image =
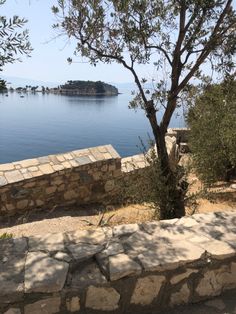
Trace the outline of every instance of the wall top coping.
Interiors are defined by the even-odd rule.
[[[85,149],[77,150],[61,154],[51,155],[36,158],[13,162],[12,163],[0,164],[0,187],[5,185],[22,181],[26,179],[29,179],[53,173],[61,170],[73,168],[89,164],[100,161],[104,161],[114,159],[121,159],[120,155],[117,152],[112,145],[104,145]]]
[[[199,214],[179,219],[156,221],[146,223],[122,225],[85,230],[80,230],[64,233],[45,234],[36,236],[0,240],[0,297],[6,294],[19,294],[22,298],[24,293],[44,293],[61,291],[65,285],[67,276],[70,269],[69,264],[89,262],[94,257],[93,264],[87,267],[88,274],[83,268],[77,267],[83,272],[73,279],[71,284],[83,288],[85,284],[90,284],[92,277],[94,285],[104,284],[118,280],[125,277],[136,276],[146,272],[160,272],[174,270],[184,266],[195,269],[214,260],[221,261],[236,257],[236,210],[224,212]],[[85,278],[89,274],[88,281],[74,282],[81,278]]]

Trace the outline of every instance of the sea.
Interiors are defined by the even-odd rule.
[[[135,110],[127,108],[132,97],[131,90],[125,89],[117,96],[102,97],[86,96],[88,97],[75,96],[66,96],[50,94],[43,94],[39,92],[33,93],[22,94],[15,92],[0,95],[0,163],[5,163],[47,155],[68,152],[74,150],[102,145],[111,144],[122,157],[129,156],[140,153],[143,149],[143,144],[148,146],[149,140],[152,136],[150,125],[144,111],[141,109]],[[180,107],[174,115],[170,123],[170,127],[185,127],[183,111]],[[162,109],[158,113],[158,120],[162,115]]]

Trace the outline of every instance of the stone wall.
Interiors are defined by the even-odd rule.
[[[13,214],[36,208],[50,209],[54,207],[60,205],[64,206],[74,204],[84,204],[109,201],[116,193],[115,179],[121,177],[121,158],[111,145],[97,147],[74,151],[67,153],[58,155],[54,155],[5,164],[0,164],[0,215],[9,214]]]
[[[49,210],[58,206],[66,206],[96,203],[113,204],[119,201],[121,193],[120,189],[133,173],[140,173],[147,165],[143,154],[132,156],[125,158],[121,158],[111,145],[102,146],[74,151],[67,153],[42,157],[5,164],[0,164],[0,215],[11,215],[38,208]],[[167,149],[171,164],[174,165],[178,159],[178,150],[179,146],[176,141],[181,137],[176,134],[187,133],[181,129],[177,132],[176,129],[167,134],[166,139]]]
[[[202,214],[165,221],[101,228],[65,233],[50,234],[34,237],[0,240],[0,313],[9,314],[26,314],[79,313],[83,314],[122,313],[165,313],[165,309],[188,303],[193,303],[219,295],[226,290],[236,288],[236,211],[231,212]]]

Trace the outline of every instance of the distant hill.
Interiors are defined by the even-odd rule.
[[[59,86],[61,87],[51,90],[55,93],[65,95],[71,95],[90,96],[111,96],[118,95],[118,90],[115,86],[99,81],[95,81],[97,82],[91,81],[71,80],[64,84]]]

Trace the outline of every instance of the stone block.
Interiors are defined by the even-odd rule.
[[[19,162],[19,163],[22,167],[23,168],[28,168],[30,167],[39,165],[39,161],[36,159],[27,159],[29,160],[24,160]]]
[[[17,182],[24,180],[24,178],[20,171],[18,170],[15,170],[11,171],[5,173],[5,178],[6,178],[8,183],[12,183]]]
[[[114,180],[108,180],[105,184],[104,189],[105,187],[105,192],[110,192],[115,188],[115,184]]]
[[[21,310],[18,308],[12,308],[8,309],[5,313],[4,311],[4,314],[21,314]]]
[[[0,164],[0,171],[5,172],[6,171],[10,171],[15,169],[15,167],[13,163],[8,163],[6,164]]]
[[[236,255],[236,247],[234,248],[230,245],[222,241],[215,240],[211,240],[211,241],[204,243],[202,245],[209,254],[214,258],[222,260],[223,259],[231,257]],[[236,234],[234,237],[236,242]]]
[[[188,283],[185,283],[178,292],[176,292],[171,295],[170,304],[172,306],[188,303],[188,302],[190,295],[190,290],[187,284]]]
[[[25,293],[37,292],[48,293],[61,291],[64,285],[67,276],[68,268],[69,267],[68,263],[56,260],[50,257],[46,254],[41,252],[29,252],[27,256],[25,267],[25,281],[24,279],[25,287]]]
[[[119,304],[120,296],[118,292],[113,288],[110,287],[106,288],[90,286],[87,291],[86,300],[86,305],[85,303],[86,308],[90,308],[94,310],[105,311],[113,311],[119,308]]]
[[[41,164],[43,165],[39,165],[39,170],[44,174],[50,174],[54,172],[54,171],[52,167],[50,164]]]
[[[118,237],[131,234],[136,233],[134,232],[139,231],[139,225],[137,224],[125,224],[123,225],[118,225],[114,227],[113,228],[113,233],[114,237]]]
[[[21,200],[19,201],[18,201],[16,205],[17,209],[21,210],[26,209],[27,209],[29,201],[28,203],[28,200]]]
[[[0,187],[6,185],[7,183],[7,181],[5,177],[1,175],[0,178]]]
[[[103,245],[106,241],[106,239],[104,231],[101,229],[96,229],[92,230],[81,230],[70,232],[67,233],[68,242],[75,243],[81,243],[94,244],[98,244]]]
[[[78,312],[80,309],[80,298],[76,296],[73,297],[69,299],[69,297],[66,301],[66,306],[68,311],[73,313],[74,312]]]
[[[61,233],[51,233],[53,234],[48,233],[48,234],[33,236],[28,238],[29,247],[29,251],[49,251],[47,252],[56,251],[63,251],[64,249],[64,235]]]
[[[203,257],[205,253],[204,249],[189,242],[185,240],[176,241],[175,238],[171,239],[159,238],[159,242],[157,237],[155,238],[155,242],[151,243],[143,253],[139,254],[138,257],[143,266],[146,271],[157,271],[173,269],[181,265],[184,265],[191,262],[199,260]]]
[[[24,308],[24,313],[27,314],[50,314],[59,313],[60,311],[61,300],[60,297],[54,297],[52,298],[44,299],[31,304],[26,305]]]
[[[165,277],[163,276],[158,276],[154,275],[152,276],[148,276],[143,278],[139,278],[135,286],[134,291],[131,298],[131,302],[132,304],[143,305],[148,305],[150,304],[158,297],[160,289],[165,281]]]
[[[72,259],[67,253],[61,252],[57,252],[54,256],[55,259],[64,261],[69,263]]]
[[[16,252],[11,255],[5,256],[0,262],[0,304],[9,303],[13,303],[19,301],[23,299],[24,287],[24,276],[25,258],[25,254],[16,255]]]
[[[64,194],[64,199],[67,200],[74,200],[78,198],[78,193],[74,190],[68,190],[70,191],[66,191]]]
[[[109,268],[110,280],[113,281],[117,280],[124,277],[132,275],[138,275],[141,273],[142,269],[140,265],[131,259],[128,255],[122,253],[117,255],[109,257]]]
[[[101,245],[92,244],[84,243],[79,243],[77,244],[71,244],[67,246],[68,249],[72,255],[75,260],[80,261],[86,260],[92,257],[103,250],[105,246]]]
[[[87,262],[79,265],[76,270],[72,275],[72,280],[71,284],[72,288],[82,289],[91,285],[101,285],[105,283],[107,283],[107,281],[105,277],[101,272],[98,266],[95,262]]]
[[[198,271],[199,270],[191,269],[185,269],[187,270],[183,273],[176,275],[171,278],[170,283],[173,285],[178,283],[183,280],[187,278],[193,273],[197,273]]]

